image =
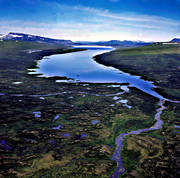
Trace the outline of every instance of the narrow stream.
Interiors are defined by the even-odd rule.
[[[154,130],[157,130],[162,128],[163,121],[162,121],[160,117],[162,112],[165,108],[164,106],[165,100],[160,100],[159,103],[160,108],[157,109],[157,112],[154,118],[156,121],[157,122],[153,126],[149,128],[141,129],[134,131],[132,131],[128,133],[124,133],[120,135],[119,136],[116,140],[116,149],[111,159],[117,162],[117,167],[114,173],[111,177],[112,178],[117,178],[122,174],[125,172],[125,168],[124,168],[121,156],[121,151],[123,147],[122,141],[123,142],[125,136],[132,135],[137,135],[143,132]]]

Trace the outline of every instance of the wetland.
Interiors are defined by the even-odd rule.
[[[103,79],[101,82],[93,81],[91,77],[87,82],[87,76],[77,72],[72,75],[64,73],[58,76],[57,72],[53,69],[54,74],[48,74],[40,71],[43,60],[48,61],[60,59],[60,61],[67,60],[66,55],[61,53],[74,52],[69,53],[73,60],[77,60],[76,55],[81,54],[82,58],[79,60],[91,59],[90,64],[94,66],[93,56],[100,53],[94,50],[75,52],[81,49],[72,49],[65,47],[26,42],[12,42],[0,42],[0,101],[1,105],[0,110],[1,114],[0,137],[0,155],[1,159],[0,172],[1,177],[111,177],[116,170],[117,164],[112,158],[116,150],[116,140],[122,133],[130,133],[140,129],[151,128],[156,122],[154,116],[161,110],[155,111],[159,108],[158,104],[159,100],[164,98],[152,90],[153,84],[142,79],[142,82],[148,83],[148,90],[156,94],[149,94],[145,92],[146,88],[141,89],[142,85],[130,84],[130,80],[118,80],[113,76],[109,81],[105,81],[106,75],[103,75]],[[120,177],[149,177],[161,177],[170,175],[175,177],[179,175],[179,133],[179,103],[171,103],[167,101],[165,104],[166,108],[161,114],[161,118],[163,122],[158,130],[151,129],[136,135],[126,135],[122,142],[124,146],[121,151],[121,155],[125,171]],[[113,71],[113,75],[118,76],[129,75],[114,68],[108,68],[107,70],[101,65],[102,70],[107,71]],[[35,68],[37,60],[50,55],[51,56],[38,62],[39,68],[35,69],[37,73],[33,75],[29,75],[27,69]],[[110,50],[108,49],[101,49],[101,54]],[[141,80],[140,77],[134,76],[133,80]],[[48,76],[39,77],[40,73]],[[58,66],[64,67],[61,62]],[[62,55],[51,55],[60,53]],[[82,61],[77,66],[81,66]],[[83,66],[87,66],[86,62]]]

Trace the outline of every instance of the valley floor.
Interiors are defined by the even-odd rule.
[[[112,161],[111,158],[116,147],[115,140],[120,134],[134,130],[151,127],[155,123],[154,116],[158,107],[158,100],[134,88],[129,87],[129,92],[126,91],[127,84],[116,85],[112,84],[63,83],[56,83],[56,78],[38,78],[27,74],[27,68],[34,66],[34,60],[39,59],[43,56],[57,53],[72,52],[72,49],[61,47],[30,43],[20,42],[0,42],[0,111],[1,115],[0,120],[0,177],[83,177],[108,177],[112,175],[116,167],[116,162]],[[166,103],[167,109],[162,113],[163,128],[156,131],[145,132],[139,135],[133,135],[129,136],[127,141],[124,139],[124,147],[121,154],[126,172],[121,177],[179,177],[180,173],[179,155],[180,151],[180,140],[179,129],[175,125],[180,125],[179,118],[179,103]],[[33,53],[28,53],[27,50],[43,50]]]

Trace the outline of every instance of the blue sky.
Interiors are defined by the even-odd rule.
[[[81,40],[85,41],[114,40],[133,40],[156,41],[166,41],[176,37],[180,37],[180,0],[0,0],[0,33],[7,33],[11,31],[27,33],[61,39],[70,39],[74,41]]]

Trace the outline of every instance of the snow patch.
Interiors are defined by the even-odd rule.
[[[9,36],[16,37],[14,38],[19,37],[19,38],[24,36],[21,35],[18,35],[12,34]]]
[[[22,82],[12,82],[12,84],[18,85],[19,84],[24,83]]]

